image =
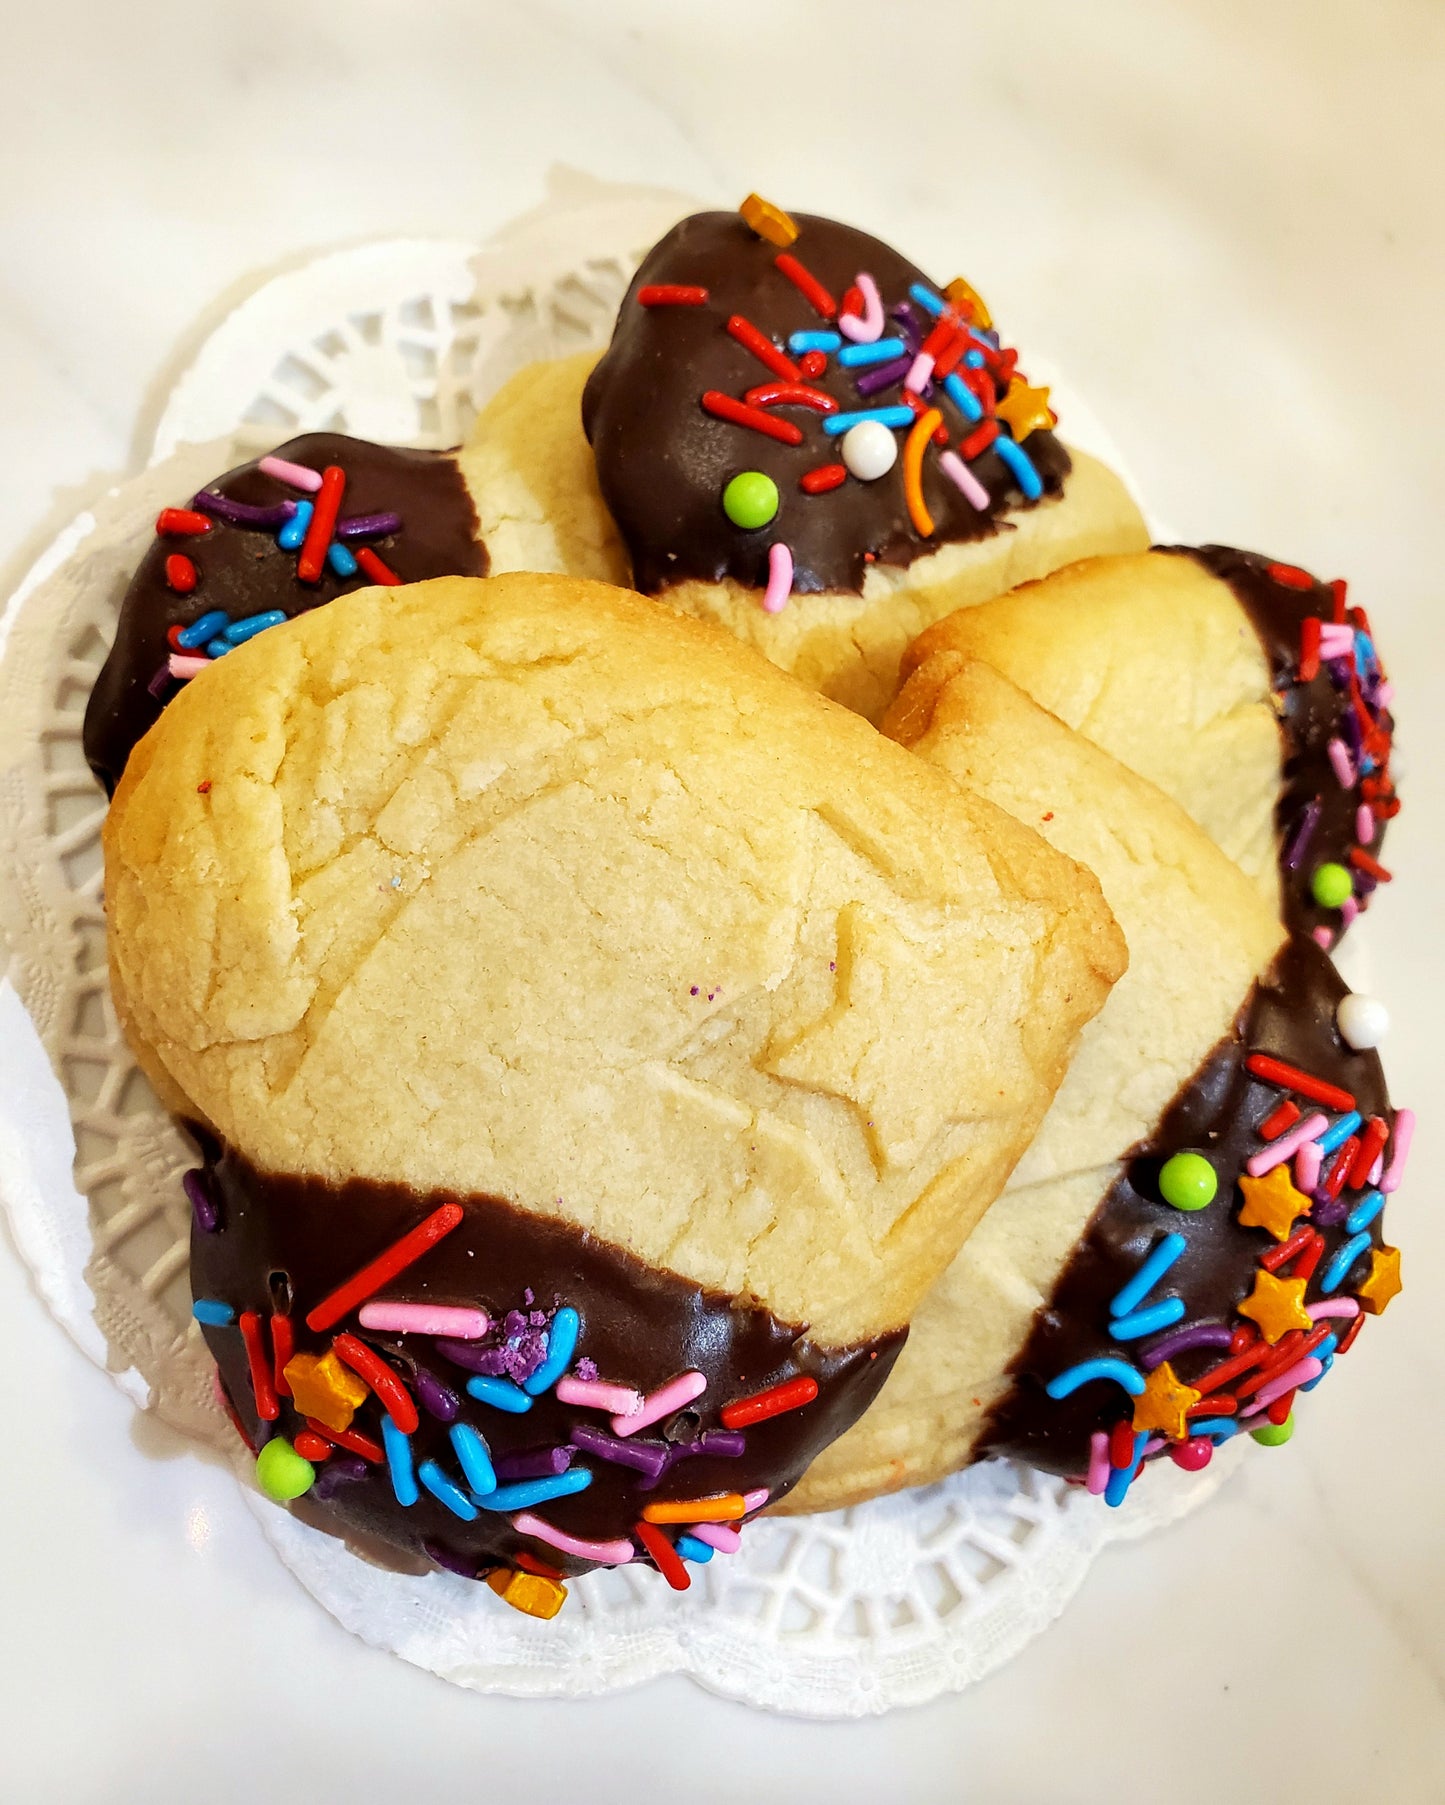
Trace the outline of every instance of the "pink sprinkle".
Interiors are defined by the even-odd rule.
[[[1319,926],[1312,930],[1312,937],[1321,948],[1328,951],[1332,945],[1334,937],[1332,931],[1327,927]]]
[[[1328,743],[1327,751],[1333,771],[1342,788],[1351,788],[1356,782],[1357,773],[1348,749],[1342,739],[1335,735]]]
[[[1317,1187],[1323,1162],[1323,1155],[1318,1143],[1310,1142],[1299,1148],[1295,1162],[1295,1187],[1306,1195],[1312,1195]]]
[[[781,542],[775,542],[769,549],[769,577],[762,603],[764,611],[773,614],[780,613],[787,604],[791,592],[794,572],[794,561],[790,548]]]
[[[1367,846],[1373,843],[1376,829],[1375,817],[1372,808],[1367,804],[1360,804],[1356,814],[1356,838],[1361,845]]]
[[[926,386],[933,372],[935,360],[931,354],[921,351],[915,357],[902,387],[920,395]]]
[[[1378,685],[1376,693],[1378,703],[1381,708],[1387,707],[1394,700],[1394,691],[1393,684],[1386,679]]]
[[[1090,1454],[1086,1485],[1089,1493],[1097,1496],[1103,1494],[1106,1488],[1111,1468],[1109,1456],[1109,1435],[1101,1430],[1092,1432],[1090,1439]]]
[[[1379,1154],[1375,1159],[1367,1175],[1367,1185],[1372,1187],[1378,1186],[1384,1169],[1383,1154]]]
[[[170,677],[187,681],[208,668],[212,661],[206,657],[177,654],[172,653],[167,661]]]
[[[1391,1160],[1380,1182],[1380,1189],[1388,1195],[1398,1188],[1404,1176],[1416,1120],[1415,1114],[1411,1109],[1401,1108],[1396,1115],[1394,1127],[1394,1145]]]
[[[688,1527],[687,1533],[724,1554],[736,1553],[741,1546],[741,1535],[734,1526],[723,1524],[696,1524]]]
[[[990,504],[990,497],[987,491],[954,450],[948,449],[940,453],[938,459],[940,466],[964,495],[965,499],[977,510],[986,511]]]
[[[1306,1306],[1306,1314],[1314,1321],[1332,1318],[1352,1318],[1360,1313],[1360,1305],[1355,1298],[1339,1298],[1322,1301]]]
[[[858,343],[874,343],[881,335],[884,322],[884,314],[880,295],[874,279],[866,273],[860,273],[855,280],[864,301],[863,315],[841,314],[837,322],[841,334]]]
[[[377,1330],[438,1336],[462,1340],[479,1339],[487,1333],[490,1323],[487,1313],[477,1308],[454,1307],[374,1300],[363,1305],[358,1316],[362,1326]]]
[[[258,468],[264,473],[301,490],[313,493],[319,491],[322,485],[321,475],[314,470],[274,456],[268,456],[259,460]]]
[[[631,1540],[624,1538],[606,1541],[591,1541],[566,1534],[532,1514],[524,1512],[512,1517],[512,1525],[519,1533],[531,1536],[576,1557],[611,1566],[626,1564],[634,1559],[635,1553]]]
[[[1140,1451],[1138,1460],[1142,1461],[1152,1456],[1165,1446],[1165,1438],[1157,1435],[1149,1438]]]
[[[1269,1384],[1262,1388],[1255,1397],[1252,1415],[1267,1409],[1276,1400],[1297,1387],[1319,1376],[1324,1370],[1322,1362],[1315,1357],[1309,1357],[1296,1363]]]
[[[770,1495],[770,1488],[760,1488],[742,1494],[746,1511],[750,1513],[761,1508],[767,1501]]]
[[[1324,1113],[1315,1113],[1306,1117],[1269,1146],[1252,1156],[1246,1163],[1246,1170],[1252,1176],[1258,1177],[1286,1161],[1304,1144],[1313,1140],[1328,1127],[1328,1122]]]
[[[625,1415],[614,1415],[611,1420],[612,1431],[620,1437],[628,1436],[681,1408],[701,1394],[707,1387],[707,1380],[701,1372],[691,1371],[652,1392],[642,1402],[640,1409]]]
[[[1360,913],[1361,905],[1355,897],[1351,896],[1346,898],[1340,906],[1342,921],[1342,930],[1349,927]]]
[[[627,1417],[634,1415],[643,1409],[643,1395],[630,1387],[598,1381],[585,1381],[570,1375],[558,1380],[554,1393],[561,1402],[605,1411]]]
[[[1324,622],[1321,626],[1320,649],[1321,657],[1327,660],[1350,654],[1353,650],[1355,636],[1353,627],[1343,623]]]

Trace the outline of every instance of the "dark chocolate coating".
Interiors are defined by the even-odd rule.
[[[392,1300],[481,1306],[498,1322],[508,1311],[571,1305],[583,1319],[575,1358],[595,1361],[601,1379],[649,1392],[691,1369],[705,1373],[709,1386],[691,1406],[631,1438],[657,1448],[718,1430],[721,1406],[803,1374],[816,1378],[820,1390],[812,1403],[746,1429],[742,1456],[697,1455],[673,1463],[652,1491],[640,1489],[638,1472],[580,1451],[571,1464],[593,1472],[591,1488],[534,1509],[563,1532],[597,1541],[628,1536],[648,1502],[768,1488],[774,1501],[793,1486],[816,1455],[856,1420],[876,1395],[902,1346],[906,1329],[845,1349],[818,1347],[803,1326],[782,1323],[761,1305],[710,1291],[565,1223],[532,1215],[497,1197],[416,1192],[403,1184],[354,1179],[341,1183],[261,1172],[234,1150],[207,1146],[206,1183],[219,1205],[219,1230],[192,1233],[192,1293],[267,1317],[274,1306],[273,1273],[287,1276],[298,1351],[323,1353],[342,1329],[385,1352],[415,1395],[418,1366],[458,1394],[461,1418],[482,1433],[494,1459],[565,1444],[576,1424],[611,1434],[608,1415],[562,1403],[548,1390],[526,1414],[512,1415],[474,1400],[463,1389],[469,1374],[437,1351],[430,1337],[363,1331],[354,1310],[323,1334],[307,1330],[304,1317],[322,1298],[445,1202],[461,1204],[462,1223],[377,1294]],[[570,1574],[591,1565],[512,1529],[510,1515],[485,1512],[466,1524],[425,1491],[409,1509],[397,1504],[385,1465],[338,1486],[312,1513],[319,1519],[431,1560],[428,1541],[473,1574],[511,1561],[522,1550]],[[247,1434],[294,1433],[305,1425],[286,1401],[279,1421],[266,1431],[257,1417],[240,1329],[206,1327],[204,1333]],[[463,1480],[446,1428],[422,1409],[414,1461],[434,1458],[458,1485]],[[358,1411],[353,1426],[379,1441],[381,1409],[373,1396]]]
[[[976,1453],[1013,1456],[1055,1473],[1078,1476],[1087,1472],[1091,1434],[1118,1421],[1125,1396],[1115,1384],[1088,1383],[1061,1401],[1047,1397],[1045,1384],[1079,1362],[1112,1355],[1132,1361],[1153,1342],[1199,1321],[1249,1326],[1233,1312],[1253,1287],[1259,1256],[1277,1244],[1265,1229],[1241,1226],[1236,1218],[1243,1200],[1236,1184],[1248,1158],[1263,1146],[1257,1128],[1288,1093],[1251,1075],[1244,1066],[1249,1052],[1265,1052],[1354,1094],[1359,1113],[1394,1121],[1379,1060],[1373,1051],[1355,1051],[1342,1041],[1335,1026],[1335,1009],[1347,990],[1327,956],[1305,936],[1290,941],[1243,1006],[1234,1027],[1170,1104],[1153,1133],[1128,1152],[1123,1173],[1099,1205],[1011,1369],[1015,1382],[983,1427]],[[1178,1326],[1141,1342],[1119,1343],[1109,1335],[1110,1302],[1165,1231],[1183,1235],[1188,1248],[1149,1298],[1183,1297],[1187,1311]],[[1220,1182],[1215,1200],[1204,1210],[1183,1213],[1160,1201],[1157,1176],[1165,1159],[1180,1150],[1196,1150],[1210,1159]],[[1322,1275],[1347,1236],[1341,1220],[1322,1225],[1316,1205],[1314,1222],[1327,1244],[1305,1294],[1307,1303],[1320,1299]],[[1184,1384],[1224,1358],[1218,1347],[1202,1347],[1169,1357]],[[1382,1244],[1382,1215],[1370,1227],[1372,1246]],[[1346,1188],[1342,1195],[1352,1204],[1364,1193]],[[1349,1274],[1335,1296],[1350,1296]],[[1364,1274],[1363,1255],[1352,1276]],[[1318,1107],[1298,1099],[1302,1112]]]
[[[905,502],[900,462],[875,482],[850,479],[832,492],[812,496],[798,489],[798,478],[812,468],[841,461],[840,439],[824,435],[819,414],[804,406],[781,407],[775,415],[802,427],[804,438],[796,448],[704,412],[699,398],[710,389],[742,399],[749,388],[778,379],[725,330],[730,315],[740,314],[785,353],[791,332],[833,328],[773,263],[779,249],[755,235],[738,213],[713,212],[680,221],[648,254],[622,303],[613,340],[587,382],[582,423],[595,452],[600,489],[630,551],[636,587],[651,595],[680,580],[733,580],[765,588],[769,546],[780,540],[793,551],[795,593],[861,590],[869,561],[901,567],[951,541],[972,541],[1012,528],[1000,516],[1026,505],[1011,473],[992,449],[969,464],[994,501],[988,514],[976,511],[927,455],[923,465],[923,493],[936,529],[926,540],[914,529]],[[918,281],[940,290],[888,245],[853,228],[815,216],[796,215],[800,237],[788,250],[840,301],[862,271],[875,278],[884,304],[886,338],[900,331],[893,311]],[[724,514],[721,494],[732,476],[751,469],[768,473],[779,489],[779,513],[764,529],[740,530]],[[855,384],[869,370],[844,368],[831,356],[825,373],[809,380],[849,412],[902,402],[901,376],[881,392],[859,397]],[[1048,496],[1060,493],[1071,462],[1054,434],[1038,429],[1024,443]],[[642,307],[636,291],[647,284],[701,285],[710,296],[702,306]],[[938,406],[954,443],[971,429],[937,384],[928,404]],[[925,338],[932,322],[912,303],[912,319]]]
[[[1321,906],[1310,891],[1315,867],[1326,861],[1348,864],[1349,850],[1358,845],[1355,815],[1363,798],[1358,779],[1349,789],[1341,785],[1328,756],[1329,740],[1340,736],[1357,749],[1352,699],[1324,664],[1309,683],[1299,682],[1301,625],[1307,617],[1333,620],[1334,598],[1329,586],[1318,582],[1305,589],[1281,582],[1271,575],[1271,561],[1259,555],[1212,545],[1188,549],[1188,554],[1233,590],[1264,647],[1277,702],[1282,740],[1282,781],[1276,808],[1276,825],[1280,851],[1281,913],[1290,931],[1308,933],[1321,926],[1338,938],[1342,930],[1340,910]],[[1318,804],[1318,818],[1302,855],[1291,866],[1285,862],[1304,810]],[[1374,684],[1361,685],[1363,702],[1386,736],[1393,734],[1393,719],[1385,708],[1371,706]],[[1356,901],[1365,908],[1375,883],[1363,873],[1355,872]],[[1385,816],[1376,810],[1376,833],[1368,851],[1377,858],[1384,838]]]
[[[276,609],[292,618],[372,581],[363,570],[342,580],[326,564],[316,584],[301,583],[296,574],[297,554],[278,547],[275,529],[240,527],[215,518],[202,536],[153,537],[122,602],[115,640],[90,696],[84,723],[85,756],[108,794],[113,792],[134,744],[148,731],[181,684],[171,681],[158,699],[147,687],[170,654],[166,631],[173,625],[186,626],[211,610],[223,610],[235,621]],[[482,576],[489,568],[473,504],[453,454],[391,448],[336,434],[314,433],[287,442],[272,455],[321,471],[335,463],[347,472],[341,517],[391,512],[401,515],[402,527],[394,534],[348,542],[351,551],[365,543],[406,583],[446,575]],[[206,487],[232,500],[261,507],[309,498],[250,463],[228,472]],[[166,558],[178,551],[194,561],[201,580],[191,594],[179,594],[165,581]],[[190,507],[190,497],[176,497],[176,507]]]

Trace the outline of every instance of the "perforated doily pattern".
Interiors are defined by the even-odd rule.
[[[80,750],[83,705],[115,628],[117,606],[154,514],[262,443],[321,428],[425,446],[457,443],[478,405],[527,360],[603,341],[632,268],[668,218],[655,196],[542,219],[500,249],[404,240],[340,253],[266,285],[209,339],[160,421],[154,467],[74,522],[12,602],[12,630],[0,676],[0,848],[14,881],[0,892],[11,978],[63,1088],[75,1139],[75,1200],[59,1196],[42,1119],[43,1063],[0,1104],[0,1184],[20,1242],[52,1311],[93,1353],[98,1325],[111,1369],[142,1381],[151,1405],[172,1425],[236,1457],[237,1445],[212,1396],[210,1361],[190,1316],[186,1269],[188,1214],[178,1181],[188,1156],[122,1041],[106,982],[99,835],[104,809]],[[994,1462],[933,1487],[827,1516],[757,1522],[741,1554],[698,1569],[691,1592],[679,1598],[641,1568],[590,1575],[550,1626],[515,1616],[484,1589],[447,1575],[407,1576],[378,1570],[247,1490],[270,1540],[311,1593],[354,1633],[466,1687],[540,1696],[603,1692],[670,1670],[764,1707],[819,1716],[863,1715],[963,1687],[997,1666],[1055,1618],[1107,1541],[1148,1531],[1201,1501],[1234,1462],[1224,1457],[1201,1482],[1156,1470],[1120,1512],[1019,1466]],[[1070,398],[1072,438],[1109,454]]]

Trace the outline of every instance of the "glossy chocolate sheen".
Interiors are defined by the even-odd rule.
[[[1296,937],[1255,987],[1227,1037],[1172,1102],[1153,1133],[1129,1151],[1122,1174],[1102,1200],[1011,1368],[1016,1382],[989,1417],[976,1448],[977,1456],[1008,1455],[1057,1473],[1080,1477],[1087,1471],[1091,1434],[1117,1421],[1123,1395],[1115,1385],[1087,1384],[1061,1401],[1047,1397],[1045,1383],[1081,1361],[1117,1355],[1132,1361],[1151,1341],[1119,1343],[1109,1336],[1110,1302],[1164,1232],[1179,1233],[1189,1245],[1150,1299],[1178,1294],[1187,1306],[1180,1327],[1202,1321],[1242,1326],[1232,1312],[1252,1290],[1259,1257],[1277,1243],[1264,1229],[1241,1227],[1236,1218],[1243,1199],[1236,1185],[1248,1158],[1262,1147],[1257,1128],[1287,1093],[1250,1075],[1244,1064],[1249,1052],[1266,1052],[1354,1094],[1360,1114],[1394,1120],[1377,1054],[1352,1050],[1340,1039],[1334,1021],[1338,1000],[1348,992],[1327,956],[1308,937]],[[1215,1202],[1197,1212],[1180,1212],[1159,1200],[1158,1171],[1170,1154],[1187,1148],[1206,1154],[1220,1179]],[[1184,1384],[1222,1358],[1218,1347],[1202,1347],[1171,1356],[1171,1365]],[[1316,1302],[1329,1260],[1347,1237],[1341,1222],[1327,1227],[1315,1221],[1327,1245],[1305,1295]],[[1373,1246],[1382,1244],[1381,1215],[1370,1230]],[[1349,1296],[1348,1282],[1334,1295]]]
[[[782,1323],[764,1308],[657,1269],[571,1225],[531,1215],[496,1197],[416,1192],[404,1185],[361,1180],[341,1183],[261,1172],[233,1150],[208,1147],[205,1177],[221,1213],[218,1231],[192,1233],[192,1294],[267,1316],[288,1288],[298,1350],[323,1353],[342,1329],[387,1354],[415,1397],[418,1366],[458,1395],[462,1419],[483,1434],[493,1458],[566,1444],[576,1424],[611,1434],[610,1418],[601,1411],[563,1405],[549,1390],[524,1414],[512,1415],[469,1398],[463,1386],[470,1375],[438,1352],[430,1338],[360,1329],[355,1310],[321,1335],[308,1331],[304,1318],[326,1295],[445,1202],[461,1204],[462,1223],[377,1294],[390,1300],[483,1307],[496,1323],[510,1311],[569,1305],[583,1318],[575,1358],[595,1361],[599,1378],[647,1393],[692,1369],[705,1373],[709,1386],[693,1404],[630,1439],[658,1449],[720,1428],[720,1407],[804,1374],[818,1380],[813,1402],[748,1428],[741,1456],[696,1455],[673,1463],[652,1491],[640,1489],[638,1472],[580,1451],[571,1464],[594,1474],[589,1490],[532,1508],[556,1529],[594,1541],[629,1536],[648,1502],[768,1488],[775,1500],[794,1485],[814,1457],[856,1420],[876,1395],[902,1346],[906,1330],[848,1349],[819,1348],[799,1326]],[[485,1512],[466,1524],[423,1489],[417,1505],[401,1508],[382,1465],[307,1508],[315,1519],[429,1559],[428,1542],[474,1573],[511,1561],[522,1550],[568,1573],[590,1565],[513,1530],[509,1515]],[[239,1329],[207,1327],[204,1332],[236,1410],[253,1441],[261,1432]],[[463,1480],[446,1426],[423,1411],[414,1444],[415,1462],[434,1457],[457,1484]],[[380,1440],[380,1408],[368,1397],[353,1426]],[[292,1436],[303,1424],[288,1402],[274,1430]]]
[[[1328,622],[1335,612],[1331,587],[1318,583],[1302,588],[1280,582],[1270,574],[1270,559],[1254,554],[1214,545],[1188,549],[1188,554],[1233,590],[1263,645],[1277,702],[1283,746],[1281,787],[1276,807],[1276,828],[1280,848],[1281,911],[1286,927],[1306,934],[1321,926],[1337,937],[1342,931],[1340,910],[1322,907],[1311,894],[1311,875],[1321,862],[1348,863],[1348,854],[1356,844],[1356,813],[1362,799],[1358,784],[1345,789],[1332,767],[1327,746],[1332,738],[1341,737],[1352,706],[1349,691],[1339,686],[1325,664],[1309,683],[1298,682],[1302,622],[1312,616]],[[1292,870],[1284,860],[1303,810],[1317,801],[1321,811],[1304,853]],[[1375,836],[1368,850],[1378,857],[1387,823],[1377,816]],[[1357,898],[1363,905],[1373,885],[1356,877]],[[1382,710],[1379,720],[1387,733],[1394,731],[1391,715]]]
[[[114,643],[92,691],[84,722],[84,749],[92,770],[111,794],[135,743],[148,731],[181,684],[171,681],[158,698],[147,688],[170,653],[167,632],[219,608],[234,621],[277,609],[292,618],[372,581],[363,570],[343,580],[326,564],[317,583],[302,583],[296,575],[297,554],[278,547],[275,528],[242,527],[214,518],[205,534],[177,537],[154,535],[122,602]],[[335,464],[347,472],[341,517],[391,512],[401,515],[402,526],[394,535],[346,541],[352,551],[366,544],[406,583],[446,575],[485,576],[488,556],[476,537],[478,518],[453,454],[389,448],[337,434],[315,433],[291,440],[272,455],[318,471]],[[260,508],[310,497],[260,470],[252,461],[207,484],[209,491]],[[177,552],[194,562],[201,580],[191,594],[179,594],[166,583],[165,561]],[[177,496],[174,506],[190,508],[190,497]]]
[[[796,448],[704,412],[699,398],[713,389],[742,400],[749,389],[778,378],[725,330],[730,315],[740,314],[785,353],[791,332],[833,329],[773,263],[779,248],[757,237],[736,212],[693,215],[676,226],[647,256],[622,303],[612,343],[587,382],[582,423],[595,452],[600,488],[631,554],[635,584],[649,595],[682,580],[718,581],[727,577],[757,588],[766,587],[769,546],[781,540],[794,554],[794,592],[861,591],[869,561],[901,567],[949,542],[975,540],[1012,528],[998,516],[1027,505],[1006,465],[990,449],[969,465],[994,500],[989,514],[976,511],[927,455],[922,490],[936,530],[925,540],[909,521],[899,463],[875,482],[850,479],[832,492],[808,496],[797,484],[807,470],[841,461],[840,439],[823,434],[820,414],[800,405],[774,410],[804,430]],[[797,215],[800,238],[788,249],[840,302],[861,271],[876,279],[885,309],[884,336],[899,336],[899,304],[915,346],[933,323],[907,296],[911,284],[929,279],[886,244],[853,228],[815,216]],[[780,512],[765,528],[749,531],[734,526],[723,512],[722,491],[733,476],[748,469],[768,473],[779,487]],[[901,378],[879,393],[860,397],[855,384],[868,370],[842,368],[832,356],[823,375],[807,379],[849,412],[902,402]],[[1058,495],[1071,462],[1054,434],[1039,429],[1024,444],[1048,495]],[[643,307],[635,296],[648,284],[701,285],[709,291],[705,305]],[[940,389],[928,401],[939,407],[954,443],[970,428]]]

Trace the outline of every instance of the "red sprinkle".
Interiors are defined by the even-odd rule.
[[[930,411],[927,402],[910,390],[904,390],[903,399],[918,419],[925,413]],[[936,445],[948,446],[949,436],[941,418],[930,436],[930,441]]]
[[[1336,1350],[1336,1354],[1344,1354],[1350,1349],[1361,1330],[1365,1320],[1366,1314],[1362,1309],[1351,1323],[1341,1340]]]
[[[699,306],[707,303],[709,292],[707,287],[675,284],[653,284],[640,287],[635,298],[643,307],[674,306]]]
[[[244,1311],[238,1320],[249,1364],[251,1381],[258,1415],[264,1422],[278,1419],[280,1409],[273,1385],[271,1371],[264,1344],[259,1315],[253,1311]]]
[[[524,1550],[512,1557],[514,1565],[534,1574],[556,1581],[562,1580],[564,1576],[560,1570],[551,1566]]]
[[[856,317],[861,316],[864,306],[864,299],[860,288],[852,284],[845,293],[840,308],[841,315]]]
[[[1347,585],[1345,579],[1334,579],[1328,585],[1333,595],[1333,616],[1336,624],[1343,624],[1346,616],[1346,607]]]
[[[1281,1340],[1272,1351],[1274,1357],[1249,1383],[1238,1388],[1240,1399],[1247,1399],[1289,1370],[1291,1366],[1308,1357],[1321,1345],[1331,1331],[1328,1322],[1318,1325],[1306,1338],[1304,1331],[1295,1330]]]
[[[1301,645],[1298,676],[1301,683],[1308,683],[1318,675],[1320,664],[1321,621],[1315,616],[1306,616],[1301,625]]]
[[[1000,427],[997,420],[990,418],[982,421],[959,442],[959,452],[965,461],[970,461],[981,455],[999,437]]]
[[[728,319],[726,329],[731,336],[776,375],[790,382],[799,382],[801,374],[796,364],[744,316],[734,314]]]
[[[835,319],[838,309],[832,295],[806,268],[800,261],[785,251],[774,258],[775,267],[795,286],[822,317],[829,320]],[[858,298],[858,312],[862,309],[861,294]]]
[[[295,1435],[293,1443],[296,1452],[304,1458],[314,1463],[322,1462],[331,1456],[333,1446],[322,1436],[312,1431],[304,1430]]]
[[[846,466],[840,463],[818,466],[799,477],[799,485],[807,494],[822,494],[840,486],[847,480],[848,472]]]
[[[933,373],[935,378],[941,381],[952,373],[963,356],[970,346],[970,334],[965,329],[955,329],[950,340],[937,356]]]
[[[1346,1182],[1353,1188],[1363,1188],[1377,1157],[1383,1152],[1389,1133],[1389,1126],[1382,1117],[1374,1116],[1369,1119],[1360,1140],[1360,1145]]]
[[[313,1308],[306,1317],[307,1327],[315,1333],[330,1328],[351,1310],[371,1296],[391,1279],[410,1266],[461,1222],[464,1213],[459,1205],[452,1203],[442,1205]]]
[[[159,512],[156,522],[156,533],[163,536],[188,536],[205,534],[210,531],[213,523],[210,517],[196,510],[176,508],[165,508]]]
[[[397,1428],[408,1434],[415,1432],[419,1425],[419,1416],[413,1399],[394,1370],[354,1336],[344,1332],[333,1338],[332,1349],[340,1360],[354,1371],[374,1392]]]
[[[1312,1234],[1311,1244],[1301,1257],[1291,1272],[1291,1278],[1309,1280],[1313,1275],[1325,1250],[1325,1240],[1317,1231]]]
[[[1114,1424],[1109,1436],[1109,1457],[1111,1466],[1117,1470],[1124,1470],[1133,1464],[1134,1432],[1130,1418],[1123,1418]]]
[[[1288,1392],[1283,1394],[1270,1405],[1267,1412],[1268,1422],[1279,1427],[1286,1421],[1293,1407],[1296,1391],[1292,1389]]]
[[[1234,1415],[1238,1408],[1237,1400],[1225,1394],[1201,1399],[1197,1404],[1187,1407],[1186,1416]]]
[[[375,584],[382,586],[401,586],[402,580],[380,557],[375,551],[368,547],[361,546],[355,548],[354,554],[359,566],[371,579]]]
[[[838,411],[838,402],[826,392],[801,382],[780,381],[761,385],[745,392],[745,405],[763,408],[774,406],[800,405],[812,408],[824,414]]]
[[[1290,1126],[1300,1118],[1301,1112],[1299,1108],[1292,1100],[1286,1099],[1272,1112],[1260,1126],[1259,1131],[1261,1138],[1267,1141],[1275,1140]]]
[[[1353,1110],[1355,1101],[1352,1094],[1265,1053],[1250,1053],[1246,1062],[1248,1070],[1254,1075],[1335,1110],[1348,1111]]]
[[[719,1414],[724,1429],[737,1430],[805,1406],[817,1397],[819,1388],[816,1379],[805,1374],[761,1392],[725,1405]]]
[[[1227,1383],[1240,1374],[1249,1370],[1271,1355],[1273,1350],[1261,1338],[1227,1360],[1189,1381],[1192,1387],[1204,1394],[1215,1387]]]
[[[273,1385],[279,1397],[291,1397],[291,1388],[284,1376],[284,1369],[294,1353],[294,1323],[288,1315],[273,1314],[270,1319],[270,1329],[272,1352]]]
[[[313,511],[298,558],[297,575],[303,582],[314,583],[320,579],[346,487],[346,474],[340,466],[331,465],[323,471],[321,485],[315,496]]]
[[[934,370],[937,374],[937,360],[952,340],[955,332],[955,325],[946,314],[937,319],[921,346],[921,353],[935,360]]]
[[[1241,1324],[1232,1334],[1230,1344],[1230,1352],[1231,1356],[1239,1354],[1254,1343],[1257,1331],[1249,1325]]]
[[[1267,567],[1269,576],[1280,585],[1291,589],[1303,591],[1316,587],[1316,580],[1307,572],[1297,567],[1279,563],[1270,563]]]
[[[802,442],[803,431],[793,422],[775,417],[718,391],[706,391],[700,399],[704,410],[715,417],[759,431],[785,444],[796,445]]]
[[[799,361],[799,367],[804,377],[811,379],[816,379],[825,373],[828,363],[827,355],[817,350],[805,353]]]
[[[1360,1145],[1359,1137],[1351,1136],[1340,1148],[1320,1189],[1320,1194],[1325,1200],[1334,1201],[1342,1190],[1351,1165]]]
[[[1392,874],[1368,853],[1359,847],[1349,849],[1348,861],[1358,869],[1382,883],[1392,881]]]
[[[167,629],[167,642],[173,651],[183,653],[184,649],[179,642],[179,635],[184,629],[180,623],[175,623]]]
[[[1313,1238],[1314,1232],[1307,1224],[1295,1230],[1283,1243],[1259,1257],[1259,1265],[1266,1271],[1272,1273],[1304,1250]]]
[[[164,570],[166,582],[173,591],[180,594],[189,594],[197,587],[199,576],[195,565],[189,557],[180,553],[172,553],[165,558]]]
[[[382,1445],[357,1430],[334,1431],[318,1421],[307,1417],[306,1422],[308,1430],[333,1444],[357,1455],[374,1464],[381,1464],[386,1459]]]
[[[676,1591],[686,1591],[691,1583],[691,1578],[683,1561],[677,1554],[671,1540],[655,1526],[639,1520],[633,1527],[633,1533],[637,1535],[667,1582]]]

